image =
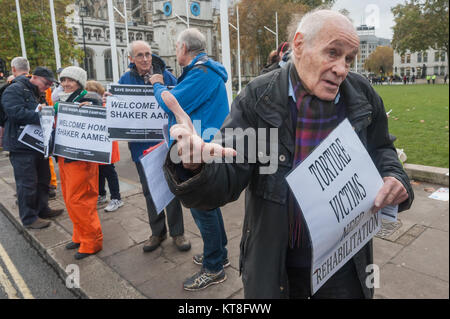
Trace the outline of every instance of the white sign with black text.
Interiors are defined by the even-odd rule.
[[[149,85],[110,85],[109,92],[114,95],[107,97],[106,105],[107,113],[107,121],[109,136],[112,140],[143,141],[160,141],[164,139],[162,131],[164,125],[168,123],[168,115],[159,105],[154,95],[153,87]]]
[[[378,232],[381,228],[381,212],[374,213],[370,212],[377,194],[383,184],[383,180],[366,150],[347,119],[346,119],[297,167],[286,177],[288,183],[302,211],[310,234],[312,245],[311,287],[313,294]]]
[[[29,124],[31,125],[26,125],[19,137],[18,141],[39,152],[44,154],[44,139],[42,130],[40,125],[33,125]]]
[[[174,198],[174,197],[169,188],[164,175],[163,167],[168,151],[168,147],[165,142],[161,142],[150,152],[140,157],[140,160],[145,173],[150,194],[156,209],[157,214],[160,214],[163,210]]]
[[[102,107],[80,107],[76,104],[68,103],[59,103],[55,139],[54,154],[69,159],[108,164],[111,162],[112,142],[109,140],[106,123],[106,110]]]
[[[43,137],[44,153],[44,158],[48,158],[49,154],[50,142],[52,134],[54,121],[55,111],[53,107],[51,106],[44,106],[39,112],[40,125],[42,130]]]

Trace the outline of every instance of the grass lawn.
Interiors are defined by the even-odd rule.
[[[395,144],[397,148],[403,149],[408,157],[406,163],[418,164],[432,166],[449,168],[449,85],[426,85],[409,85],[375,86],[375,89],[383,99],[386,111],[392,110],[389,120],[389,132],[397,137]]]

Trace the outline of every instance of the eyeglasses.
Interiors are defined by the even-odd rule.
[[[44,77],[38,76],[38,78],[44,85],[45,86],[51,87],[52,86],[53,82],[48,80],[45,78]]]
[[[136,59],[141,60],[145,57],[146,59],[150,59],[151,57],[151,53],[147,52],[148,53],[143,54],[145,53],[140,53],[136,55],[135,56]]]

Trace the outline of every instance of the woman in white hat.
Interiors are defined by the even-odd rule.
[[[75,259],[81,259],[96,253],[102,249],[103,235],[97,209],[99,171],[97,163],[77,161],[59,157],[58,161],[61,180],[61,187],[66,207],[73,224],[73,231],[72,242],[66,245],[66,249],[79,249],[75,255]],[[86,91],[85,89],[87,78],[86,71],[79,67],[71,66],[64,69],[60,75],[61,84],[64,89],[59,95],[59,101],[64,102],[77,102],[81,103],[86,102],[101,106],[101,100],[95,95]],[[59,102],[54,104],[56,112],[58,107]]]

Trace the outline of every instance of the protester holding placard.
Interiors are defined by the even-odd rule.
[[[97,210],[98,190],[98,186],[99,176],[97,163],[81,161],[77,161],[65,158],[59,156],[58,160],[61,182],[61,187],[66,207],[73,224],[73,230],[72,241],[66,245],[66,249],[79,249],[75,255],[75,259],[82,259],[88,256],[96,253],[102,249],[103,237],[100,221]],[[86,84],[87,76],[86,71],[79,67],[75,66],[71,66],[64,69],[61,73],[60,77],[62,86],[64,90],[59,93],[59,102],[55,103],[56,112],[60,102],[72,102],[92,104],[101,106],[102,101],[97,94],[89,93],[84,89]]]
[[[107,212],[111,212],[115,211],[124,205],[123,201],[121,199],[118,175],[115,169],[114,163],[120,161],[120,157],[118,141],[112,141],[112,147],[111,164],[99,164],[99,191],[98,204],[102,204],[107,201],[106,194],[105,184],[105,180],[107,180],[110,192],[110,196],[111,202],[103,209]],[[102,84],[94,80],[86,81],[86,90],[89,92],[94,92],[98,94],[100,99],[104,95],[105,90]]]
[[[148,148],[158,144],[158,142],[129,142],[128,146],[132,155],[132,159],[136,166],[146,202],[150,226],[152,234],[143,246],[143,252],[149,252],[154,251],[167,237],[166,214],[169,231],[175,245],[181,251],[188,251],[191,247],[190,241],[185,238],[182,209],[179,200],[175,198],[166,208],[166,212],[157,213],[152,200],[148,187],[144,170],[139,159]],[[133,41],[128,48],[130,62],[129,66],[130,70],[123,74],[119,80],[119,84],[150,85],[149,78],[154,74],[161,74],[165,84],[171,86],[176,85],[177,81],[175,77],[167,70],[164,61],[159,57],[152,54],[150,45],[144,41]]]
[[[249,84],[234,101],[230,113],[213,143],[200,143],[188,116],[169,92],[164,92],[164,102],[176,116],[178,124],[171,129],[171,134],[177,141],[169,152],[164,168],[169,188],[187,207],[212,209],[238,199],[242,191],[246,188],[246,208],[240,249],[240,262],[245,298],[373,298],[374,288],[370,280],[374,267],[367,267],[373,264],[372,239],[365,245],[311,297],[311,243],[303,215],[284,177],[297,165],[346,117],[369,154],[384,182],[374,199],[373,210],[377,211],[388,205],[399,205],[399,212],[411,206],[414,196],[408,177],[398,159],[396,151],[389,136],[386,113],[381,99],[365,78],[355,73],[349,73],[350,67],[358,52],[359,38],[350,20],[342,14],[329,10],[315,10],[303,16],[291,45],[293,51],[291,61],[280,69],[259,77]],[[246,142],[271,146],[271,151],[276,153],[276,169],[268,173],[264,160],[266,152],[258,152],[258,156],[251,156],[251,147],[243,148],[236,158],[243,161],[215,163],[209,162],[210,156],[236,156],[236,151],[221,146],[229,144],[234,145]],[[343,149],[337,145],[332,157],[328,154],[328,161],[341,165],[350,160]],[[226,134],[230,129],[244,129],[255,134],[252,142],[248,134]],[[322,174],[333,170],[329,162],[320,162]],[[266,131],[276,129],[277,139],[272,141]],[[201,163],[193,163],[192,156],[201,154]]]
[[[26,228],[39,229],[49,227],[50,222],[42,219],[59,216],[64,210],[53,210],[49,208],[48,203],[49,184],[50,180],[49,161],[39,152],[21,143],[18,139],[27,124],[40,125],[39,113],[35,109],[41,104],[45,103],[42,95],[55,81],[53,74],[49,69],[42,67],[37,67],[34,71],[32,76],[21,75],[14,79],[11,85],[6,88],[1,97],[1,104],[7,116],[5,124],[5,132],[3,138],[3,148],[10,152],[10,160],[13,167],[18,199],[19,213],[22,223]]]

